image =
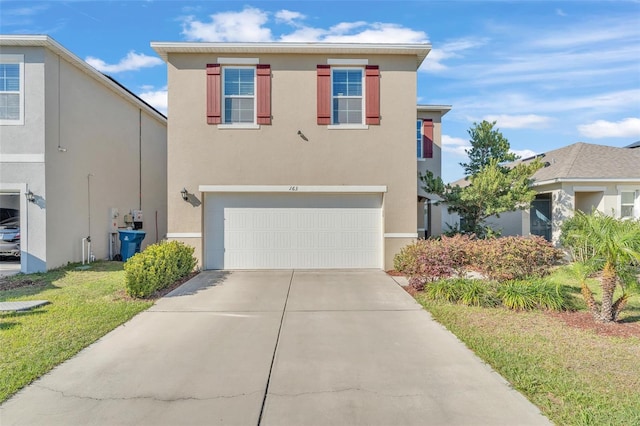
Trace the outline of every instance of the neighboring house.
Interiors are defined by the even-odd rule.
[[[452,109],[450,105],[418,105],[417,112],[417,155],[418,159],[417,168],[419,174],[423,174],[428,170],[432,172],[436,178],[441,176],[442,153],[442,132],[441,121],[443,116]],[[434,204],[440,199],[437,195],[426,193],[422,188],[422,182],[418,179],[418,203],[417,207],[418,225],[418,235],[422,238],[441,235],[442,231],[442,206]]]
[[[157,43],[150,44],[168,64],[169,109],[168,158],[168,238],[183,241],[195,247],[201,267],[212,269],[325,268],[392,268],[394,254],[417,237],[417,174],[415,146],[417,70],[431,48],[426,44],[249,43]],[[449,107],[424,108],[417,116],[432,119],[439,134],[439,119]]]
[[[166,235],[166,117],[114,81],[100,73],[48,36],[1,35],[0,43],[0,205],[20,210],[21,254],[21,271],[26,273],[46,270],[82,260],[83,238],[91,237],[91,250],[97,259],[108,258],[118,233],[112,228],[124,226],[124,215],[135,209],[143,211],[142,229],[148,234],[142,244],[153,243]]]
[[[633,149],[635,144],[622,148],[584,143],[580,142],[523,160],[527,163],[538,157],[546,166],[534,174],[533,188],[538,192],[530,209],[501,214],[499,218],[491,217],[486,221],[492,228],[501,230],[502,235],[540,235],[551,241],[558,242],[562,222],[573,215],[577,209],[588,214],[594,210],[620,218],[640,219],[640,150]],[[447,219],[456,225],[457,215],[450,215]]]

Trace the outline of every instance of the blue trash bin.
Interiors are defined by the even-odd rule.
[[[120,252],[123,262],[125,262],[131,257],[135,254],[140,252],[141,243],[146,235],[146,231],[134,230],[119,230],[119,238],[121,243],[121,247]]]

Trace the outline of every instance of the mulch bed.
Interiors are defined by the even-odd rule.
[[[640,322],[626,322],[604,323],[596,322],[590,313],[581,311],[574,312],[568,311],[563,312],[548,312],[549,315],[562,321],[568,326],[579,329],[592,331],[600,335],[625,338],[632,337],[640,337]]]
[[[626,322],[622,321],[611,323],[602,323],[595,321],[593,317],[589,312],[579,311],[564,311],[562,312],[548,312],[549,315],[565,323],[567,326],[583,330],[589,330],[601,335],[606,336],[627,338],[630,337],[640,337],[640,322]],[[419,292],[409,286],[403,289],[412,296],[414,296]],[[402,276],[403,274],[394,270],[390,270],[385,272],[392,276]]]

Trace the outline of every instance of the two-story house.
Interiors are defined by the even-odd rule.
[[[249,43],[203,43],[155,42],[150,45],[167,62],[169,100],[168,159],[168,237],[194,246],[202,268],[209,269],[324,268],[392,268],[394,254],[418,236],[416,149],[410,140],[415,139],[417,70],[431,48],[426,44]],[[448,108],[420,111],[420,120],[432,120],[439,132],[439,120]]]
[[[87,238],[91,240],[91,253],[98,259],[108,258],[117,248],[117,227],[125,227],[124,216],[132,210],[141,210],[143,229],[148,234],[142,244],[154,243],[166,235],[166,117],[112,79],[99,72],[48,36],[28,35],[1,35],[0,40],[0,208],[19,211],[21,271],[26,273],[46,270],[81,260],[84,247],[86,259],[90,256]]]

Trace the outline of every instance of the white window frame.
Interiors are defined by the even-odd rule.
[[[419,146],[420,151],[418,156],[418,152],[416,152],[418,161],[423,161],[425,160],[424,155],[423,148],[424,150],[423,137],[423,128],[424,124],[423,120],[418,118],[416,121],[417,125],[418,123],[420,124],[419,135],[418,139],[416,141],[417,144],[416,147]]]
[[[18,64],[19,66],[19,118],[11,120],[9,119],[0,119],[0,125],[24,125],[25,118],[24,113],[24,54],[0,54],[0,64]],[[14,92],[0,92],[1,93],[16,93]]]
[[[221,119],[222,123],[217,127],[221,129],[228,128],[238,129],[237,128],[255,129],[260,127],[257,122],[257,74],[255,66],[229,65],[222,66],[221,87]],[[253,122],[226,123],[226,104],[225,102],[226,98],[241,98],[246,99],[250,96],[238,95],[233,95],[227,96],[225,91],[226,71],[229,69],[253,69],[253,87],[254,85],[253,94]]]
[[[640,192],[640,188],[631,186],[618,186],[618,200],[619,214],[621,219],[636,219],[640,218],[640,196],[637,194]],[[622,216],[622,209],[623,205],[622,200],[622,194],[627,192],[633,193],[633,209],[632,216]],[[624,204],[624,206],[628,206],[630,204]]]
[[[330,88],[331,92],[331,124],[327,126],[330,129],[367,129],[366,120],[366,89],[365,68],[361,66],[331,66],[331,84]],[[334,96],[334,71],[338,70],[342,71],[357,70],[361,72],[361,80],[362,94],[358,97],[361,98],[361,111],[362,115],[360,123],[350,123],[334,124],[334,109],[333,107],[334,99],[338,98],[350,99],[359,98],[355,96]]]

